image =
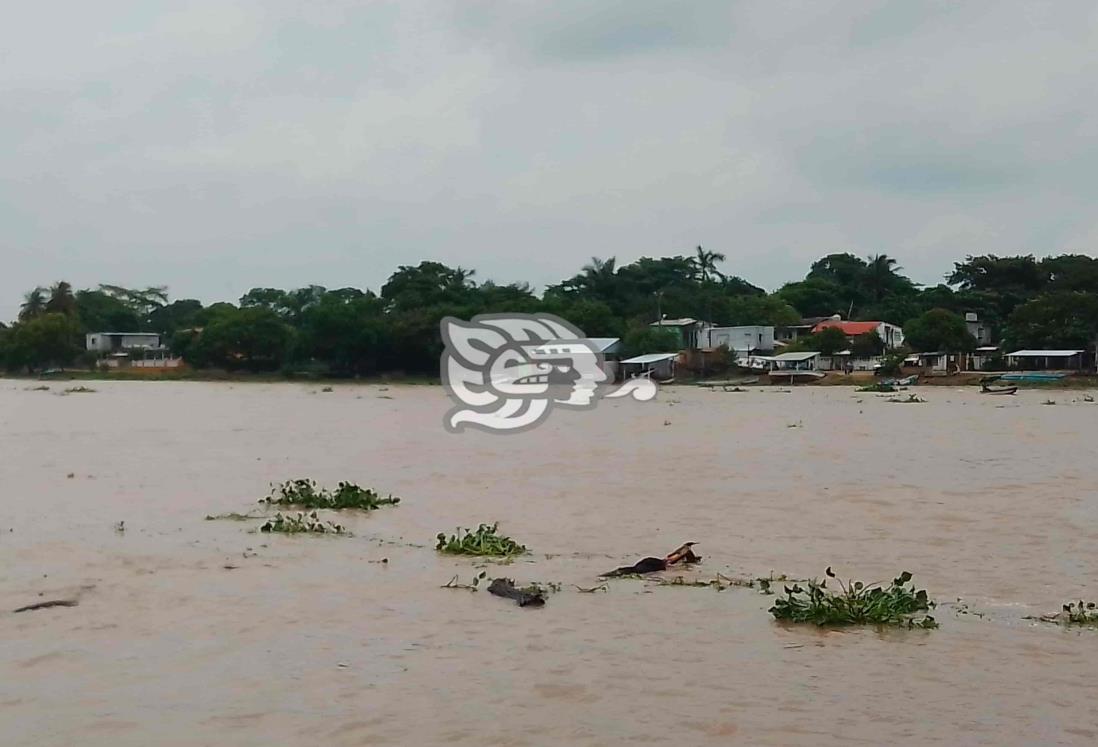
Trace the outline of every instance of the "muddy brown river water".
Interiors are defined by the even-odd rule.
[[[7,746],[292,745],[1091,745],[1098,742],[1098,632],[1025,621],[1070,599],[1098,599],[1098,408],[1077,392],[1024,392],[1015,397],[989,397],[970,390],[924,387],[925,404],[899,404],[841,387],[718,393],[683,387],[666,389],[655,403],[604,402],[593,412],[554,413],[546,424],[523,435],[449,434],[440,425],[447,403],[439,387],[336,386],[329,394],[312,385],[92,382],[94,393],[57,396],[65,385],[29,392],[30,382],[0,380],[0,743]],[[668,588],[623,578],[603,593],[581,594],[571,585],[594,586],[599,572],[669,550],[691,539],[705,560],[695,574],[819,576],[828,564],[844,576],[883,581],[906,569],[940,602],[938,630],[827,629],[777,624],[766,611],[774,599],[750,589]],[[344,478],[404,497],[398,507],[342,518],[354,537],[282,537],[250,533],[260,522],[205,521],[206,514],[252,510],[271,482],[306,476],[331,484]],[[434,553],[437,532],[495,521],[533,552],[511,566],[488,566],[489,575],[563,584],[542,609],[523,609],[484,593],[439,588],[455,574],[470,580],[476,563]],[[38,601],[72,597],[80,605],[15,614],[10,610]],[[983,616],[959,613],[958,599]]]

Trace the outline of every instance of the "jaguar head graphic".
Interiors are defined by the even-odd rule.
[[[466,321],[450,317],[442,319],[441,332],[445,348],[441,363],[442,380],[456,406],[446,415],[445,426],[453,432],[471,426],[495,432],[511,432],[535,426],[545,419],[553,406],[585,408],[594,406],[597,389],[607,378],[603,368],[603,356],[581,331],[566,321],[550,314],[485,314]]]

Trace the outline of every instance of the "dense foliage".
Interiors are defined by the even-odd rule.
[[[647,326],[660,316],[706,319],[720,325],[791,325],[802,317],[830,316],[900,323],[914,349],[961,351],[972,347],[962,316],[972,311],[1009,347],[1093,347],[1098,334],[1098,258],[1073,254],[1037,259],[1033,256],[971,256],[955,264],[946,284],[921,288],[904,276],[895,259],[881,253],[864,259],[849,253],[832,253],[814,262],[805,277],[770,293],[720,269],[725,255],[699,247],[690,255],[642,259],[620,266],[614,258],[593,258],[579,273],[536,294],[528,285],[476,281],[474,271],[430,261],[399,267],[378,291],[311,286],[295,289],[253,288],[235,304],[220,302],[206,306],[194,299],[169,300],[166,287],[131,289],[110,285],[76,291],[65,281],[29,291],[12,326],[0,325],[0,366],[25,372],[93,362],[83,351],[84,333],[153,331],[194,367],[353,376],[387,372],[435,375],[442,346],[437,323],[445,315],[468,318],[485,312],[544,311],[559,314],[593,337],[621,337],[628,352],[655,352],[672,344],[669,331]],[[873,337],[840,343],[836,333],[824,333],[800,344],[826,353],[849,347],[858,354],[880,351],[882,344]]]
[[[482,524],[474,531],[462,528],[458,528],[455,534],[448,536],[444,533],[439,533],[436,538],[436,551],[447,554],[507,557],[527,553],[527,548],[509,537],[498,532],[498,522],[491,525]]]
[[[843,582],[828,568],[825,574],[839,586],[838,592],[827,588],[828,581],[807,581],[803,587],[799,584],[784,588],[784,596],[777,598],[770,611],[776,619],[799,623],[811,623],[822,626],[877,624],[927,628],[937,627],[934,617],[922,614],[934,605],[928,598],[927,592],[907,585],[913,575],[905,571],[886,587],[876,584],[865,584],[860,581]]]
[[[384,498],[374,490],[365,489],[354,483],[340,481],[334,490],[318,486],[315,481],[307,479],[296,479],[272,486],[270,494],[259,502],[282,506],[293,506],[302,508],[339,510],[348,509],[375,510],[385,505],[397,505],[401,499],[390,495]]]

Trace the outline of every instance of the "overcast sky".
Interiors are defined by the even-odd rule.
[[[64,279],[77,286],[169,284],[172,296],[233,301],[251,286],[350,285],[377,289],[396,266],[431,259],[477,269],[479,278],[547,284],[571,275],[592,255],[620,260],[688,252],[698,244],[728,254],[725,269],[770,289],[803,275],[812,259],[832,251],[893,254],[917,282],[936,283],[964,253],[1095,251],[1098,239],[1098,6],[1088,0],[1005,2],[841,2],[605,0],[328,2],[324,0],[44,1],[9,7],[0,30],[0,317],[12,318],[26,289]]]

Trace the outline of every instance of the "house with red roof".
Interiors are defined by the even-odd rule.
[[[828,319],[822,320],[813,327],[812,332],[816,333],[829,328],[836,328],[841,329],[851,343],[857,336],[876,331],[888,350],[894,349],[903,345],[904,338],[902,327],[884,321],[846,321],[837,315]]]

